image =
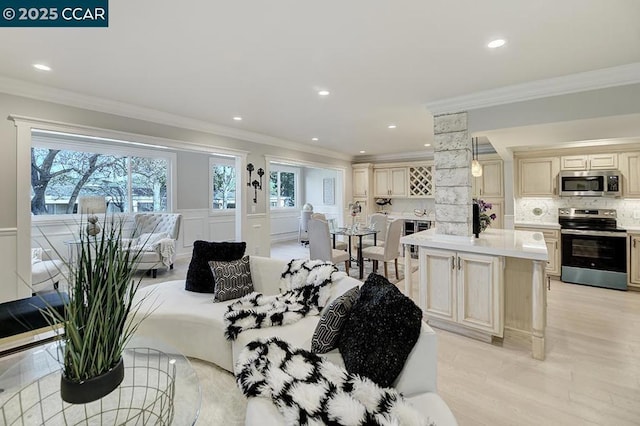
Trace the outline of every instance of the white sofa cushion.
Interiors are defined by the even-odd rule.
[[[223,315],[234,300],[213,303],[213,294],[189,292],[184,289],[185,285],[184,280],[166,282],[140,289],[135,298],[146,298],[138,314],[143,315],[151,309],[153,311],[150,316],[141,322],[136,334],[142,336],[154,338],[162,340],[179,350],[183,355],[193,357],[211,362],[227,370],[232,372],[232,363],[231,346],[224,336],[224,328]]]

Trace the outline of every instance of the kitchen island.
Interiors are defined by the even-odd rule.
[[[435,228],[402,237],[401,242],[405,248],[405,271],[410,271],[410,250],[411,245],[419,247],[419,304],[426,316],[429,323],[435,326],[490,342],[495,337],[530,337],[533,357],[541,360],[545,358],[546,291],[544,283],[545,269],[548,256],[543,233],[513,230],[490,229],[480,234],[480,238],[462,238],[436,234]],[[412,283],[412,274],[405,274],[405,293],[410,294]]]

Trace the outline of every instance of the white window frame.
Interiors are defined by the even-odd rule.
[[[265,175],[268,187],[266,188],[267,192],[266,197],[267,197],[270,210],[275,212],[280,211],[282,212],[296,210],[300,210],[300,203],[299,205],[300,194],[301,168],[297,167],[294,167],[276,163],[270,163],[269,175]],[[294,206],[288,207],[272,207],[270,201],[271,196],[270,193],[270,174],[273,172],[289,172],[294,173],[294,181],[295,189],[294,187],[295,201]],[[277,197],[280,197],[279,193]]]
[[[237,166],[237,162],[235,156],[228,156],[217,155],[209,157],[209,211],[210,215],[219,216],[230,215],[234,215],[236,210],[238,207],[238,199],[243,195],[238,189],[240,178],[240,171]],[[213,179],[213,167],[216,165],[227,165],[235,168],[236,176],[236,207],[232,209],[213,209],[213,198],[214,194]]]
[[[148,149],[140,148],[143,144],[133,142],[114,140],[106,138],[69,134],[46,133],[38,131],[33,133],[31,147],[47,149],[59,149],[108,155],[129,156],[166,160],[168,165],[167,174],[167,212],[172,212],[175,208],[174,202],[175,196],[174,191],[175,185],[174,178],[177,165],[177,157],[176,153],[159,149],[150,146]],[[31,219],[35,221],[60,220],[65,218],[80,217],[79,213],[74,214],[61,214],[33,215]],[[131,180],[128,184],[128,206],[132,208]],[[125,215],[136,213],[132,211],[120,213]]]

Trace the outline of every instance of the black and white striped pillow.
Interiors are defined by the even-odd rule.
[[[354,287],[333,301],[324,309],[322,313],[311,340],[311,352],[316,353],[325,353],[330,351],[337,347],[339,338],[344,324],[348,318],[351,308],[359,298],[360,292],[359,287]]]
[[[254,291],[254,289],[251,277],[249,256],[245,256],[239,260],[225,261],[210,261],[209,264],[214,277],[215,285],[213,302],[219,302],[239,298]]]

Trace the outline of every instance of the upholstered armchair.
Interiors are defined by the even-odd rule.
[[[179,234],[181,218],[181,214],[165,213],[141,213],[134,215],[134,227],[132,235],[131,248],[136,250],[140,250],[140,256],[137,269],[150,271],[153,278],[156,278],[158,268],[164,266],[173,269],[173,263],[175,256],[175,245]]]

